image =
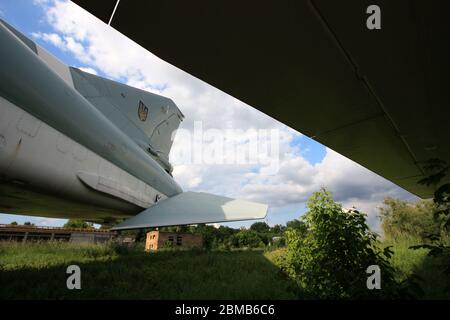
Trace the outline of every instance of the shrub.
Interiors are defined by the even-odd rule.
[[[439,234],[440,232],[441,219],[435,219],[433,216],[436,206],[431,200],[420,200],[413,203],[398,199],[388,197],[383,202],[384,206],[380,208],[380,216],[382,220],[382,228],[387,239],[417,238],[423,240],[421,241],[427,240],[427,236],[431,234]]]
[[[357,298],[392,295],[396,286],[394,278],[394,271],[388,263],[391,252],[388,248],[382,250],[375,234],[371,232],[366,222],[365,215],[357,210],[344,210],[341,205],[333,201],[330,193],[324,189],[311,196],[308,205],[309,211],[301,218],[308,230],[303,237],[298,229],[289,228],[286,232],[287,249],[285,269],[299,284],[307,293],[316,298]],[[368,275],[365,270],[371,265],[378,265],[381,270],[381,282],[382,290],[368,290],[366,284]]]

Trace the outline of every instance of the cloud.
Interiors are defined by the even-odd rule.
[[[378,208],[385,197],[390,196],[410,200],[418,200],[415,196],[397,186],[391,182],[337,153],[327,148],[325,157],[323,161],[313,166],[300,157],[285,160],[281,163],[279,175],[267,177],[257,175],[242,188],[242,192],[247,198],[257,201],[263,201],[271,203],[274,207],[281,207],[296,203],[305,203],[311,194],[323,187],[332,192],[334,200],[341,203],[348,208],[354,207],[368,214],[368,223],[379,232]]]
[[[263,129],[277,129],[279,133],[278,148],[279,171],[274,174],[262,163],[241,165],[195,164],[177,161],[172,155],[189,142],[189,137],[179,135],[175,138],[171,160],[175,165],[173,175],[184,189],[203,191],[264,202],[273,207],[281,207],[304,203],[313,192],[324,186],[332,191],[336,200],[342,202],[346,206],[357,206],[367,211],[370,215],[370,223],[376,224],[376,207],[386,195],[412,199],[411,195],[383,178],[329,149],[321,162],[313,165],[300,155],[308,153],[297,144],[293,143],[301,134],[255,109],[175,67],[163,61],[79,7],[70,1],[49,0],[37,2],[45,10],[45,18],[54,30],[50,33],[36,33],[32,35],[71,54],[91,72],[100,71],[108,77],[151,92],[164,95],[174,100],[186,116],[181,128],[190,132],[194,131],[195,121],[202,121],[203,129],[242,129],[243,131]],[[246,148],[250,145],[249,133],[236,134],[232,137],[239,146]],[[205,142],[204,147],[214,147],[214,141]]]
[[[82,70],[82,71],[96,75],[99,73],[94,69],[89,67],[78,67],[78,69]]]
[[[74,55],[81,61],[85,62],[89,62],[90,60],[88,56],[82,43],[76,41],[73,37],[69,36],[61,36],[56,33],[52,33],[34,32],[30,35],[36,39],[40,39],[51,44],[61,50],[65,52],[70,52]]]
[[[67,50],[66,49],[63,38],[57,34],[55,33],[46,33],[38,32],[34,32],[30,34],[36,39],[41,39],[52,44],[54,46],[60,49],[65,50]]]

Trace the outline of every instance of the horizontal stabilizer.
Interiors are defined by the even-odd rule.
[[[238,200],[206,193],[192,192],[185,192],[172,197],[162,200],[157,204],[147,209],[135,216],[113,227],[112,230],[124,230],[176,225],[182,225],[204,223],[210,223],[245,220],[262,219],[266,216],[268,205],[242,200]]]

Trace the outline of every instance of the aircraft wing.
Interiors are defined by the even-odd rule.
[[[175,225],[179,225],[222,222],[243,220],[262,219],[266,216],[268,207],[267,205],[243,200],[238,200],[230,198],[206,193],[196,192],[185,192],[173,197],[162,200],[155,205],[113,227],[112,230],[122,230],[137,229]]]
[[[256,6],[253,1],[202,1],[191,2],[121,1],[110,25],[164,60],[250,105],[349,158],[420,197],[431,197],[434,189],[416,183],[425,176],[424,165],[429,159],[438,158],[450,162],[448,90],[450,67],[449,27],[450,1],[367,0],[330,1],[326,0],[273,1],[259,2]],[[102,20],[108,22],[117,0],[94,1],[72,0]],[[381,8],[381,29],[370,30],[366,27],[367,9],[374,2]],[[149,26],[166,26],[158,32],[149,34],[140,21],[149,21]]]

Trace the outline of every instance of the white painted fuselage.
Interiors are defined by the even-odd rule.
[[[74,217],[92,220],[112,220],[131,216],[154,204],[158,194],[161,199],[165,196],[150,186],[61,133],[0,96],[0,212],[56,217]]]

